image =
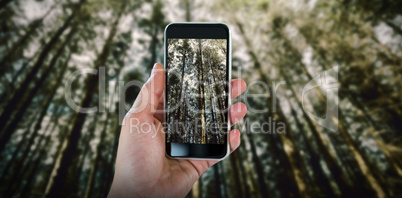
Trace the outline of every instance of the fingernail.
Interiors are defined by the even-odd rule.
[[[157,69],[156,71],[157,63],[155,63],[152,70],[151,75],[152,76],[155,72],[156,74]]]

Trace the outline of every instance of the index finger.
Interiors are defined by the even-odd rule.
[[[240,95],[245,91],[247,85],[246,84],[244,80],[242,79],[233,79],[231,82],[231,99],[234,99]]]

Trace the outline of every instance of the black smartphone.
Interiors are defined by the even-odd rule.
[[[166,87],[164,96],[165,114],[165,132],[166,154],[170,157],[174,158],[220,160],[226,157],[230,151],[228,141],[228,133],[230,129],[229,111],[230,101],[229,85],[231,74],[231,35],[229,27],[222,23],[170,23],[165,30],[165,56],[164,63],[166,74]]]

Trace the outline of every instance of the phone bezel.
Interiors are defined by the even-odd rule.
[[[166,26],[164,34],[164,66],[166,70],[168,69],[167,60],[167,40],[170,38],[187,38],[218,39],[227,39],[227,79],[228,84],[227,89],[228,96],[227,101],[229,108],[231,104],[230,86],[232,62],[231,47],[231,33],[230,29],[225,23],[190,22],[185,23],[172,23]],[[230,122],[229,111],[227,113],[228,128],[226,132],[226,142],[223,144],[195,144],[173,143],[168,143],[166,139],[166,133],[165,136],[165,152],[168,157],[179,159],[206,160],[221,160],[228,156],[230,152],[229,141]],[[188,154],[175,155],[179,151],[184,151]],[[164,92],[164,104],[166,104],[166,92]],[[164,114],[164,121],[166,124],[166,111]],[[167,85],[167,81],[165,81],[165,85]],[[163,109],[167,109],[165,105]],[[167,80],[167,71],[166,73],[166,78]]]

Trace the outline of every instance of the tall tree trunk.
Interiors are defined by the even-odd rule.
[[[30,193],[30,187],[31,189],[35,178],[35,177],[39,171],[38,170],[38,169],[41,164],[42,163],[34,163],[33,167],[28,167],[31,169],[30,172],[27,172],[28,176],[26,178],[26,183],[22,186],[22,190],[19,191],[21,194],[20,198],[21,197],[29,197]],[[51,130],[46,133],[46,137],[44,139],[44,146],[41,146],[41,144],[38,144],[39,149],[39,153],[35,157],[30,157],[30,159],[27,164],[30,164],[31,160],[36,162],[40,161],[44,161],[48,150],[46,150],[50,147],[51,141],[51,135],[50,133],[54,130]],[[27,171],[26,169],[24,172]],[[55,126],[57,126],[56,123]],[[17,192],[19,192],[18,191],[14,191]]]
[[[2,132],[0,139],[0,146],[3,147],[12,135],[13,131],[4,131],[8,119],[12,114],[20,103],[20,102],[24,97],[27,90],[35,77],[37,73],[42,66],[47,56],[60,38],[60,37],[70,25],[76,15],[76,13],[79,9],[82,4],[82,1],[76,5],[72,13],[66,20],[64,23],[57,31],[50,40],[44,47],[34,65],[18,88],[10,98],[4,108],[0,116],[0,132]],[[3,148],[0,148],[0,152],[3,149]],[[10,127],[13,128],[15,127]]]
[[[200,117],[201,115],[201,144],[206,144],[208,139],[206,132],[206,125],[205,106],[204,87],[204,80],[203,76],[204,71],[203,67],[202,46],[202,42],[200,38],[198,41],[198,67],[199,93],[199,109],[197,110],[201,110]]]
[[[51,137],[51,133],[55,131],[59,124],[58,119],[63,110],[63,106],[59,106],[53,113],[52,117],[49,123],[46,128],[44,130],[44,134],[46,134],[46,138],[42,138],[44,137],[44,136],[39,140],[38,145],[39,150],[35,153],[30,155],[28,159],[26,164],[32,164],[33,161],[39,161],[45,157],[48,152],[47,152],[49,147],[50,149],[51,141],[50,143]],[[23,185],[21,198],[22,197],[27,197],[26,195],[30,194],[28,190],[32,188],[32,183],[35,177],[39,171],[38,170],[40,163],[35,163],[34,167],[27,166],[23,168],[27,169],[29,170],[23,170],[24,174],[28,175],[26,180],[27,182]],[[40,146],[43,139],[45,139],[45,141],[44,146]],[[49,129],[51,125],[50,123],[53,123],[54,121],[54,123],[49,131]],[[30,172],[25,172],[28,171]]]
[[[306,41],[313,49],[318,58],[323,64],[321,64],[323,68],[323,70],[331,69],[331,67],[326,54],[326,50],[315,44],[313,40],[314,36],[309,34],[308,33],[307,29],[303,28],[302,27],[300,33],[301,31],[302,36],[306,39]],[[354,94],[349,92],[350,93],[346,93],[346,96],[349,100],[356,110],[360,110],[363,114],[368,123],[369,124],[374,127],[375,130],[379,131],[383,129],[383,127],[379,126],[378,127],[378,123],[374,121],[371,115],[367,112],[366,107],[362,103],[362,101],[359,101]],[[392,171],[396,174],[402,176],[402,170],[401,166],[397,164],[393,158],[389,153],[385,147],[381,146],[383,141],[380,136],[374,135],[376,136],[374,136],[379,147],[386,157],[391,167],[391,171]],[[341,87],[345,87],[341,85],[344,84],[342,80],[339,80],[340,86]]]
[[[213,83],[209,83],[216,89],[214,89],[216,97],[217,96],[222,93],[224,94],[220,97],[217,97],[217,103],[219,107],[218,113],[219,111],[220,115],[221,121],[223,123],[226,123],[226,118],[224,109],[225,109],[222,99],[222,97],[225,97],[224,93],[225,91],[219,89],[218,87],[222,87],[221,84],[221,83],[225,83],[220,80],[219,78],[218,82],[219,80],[218,84],[215,78],[217,73],[217,71],[216,73],[210,61],[208,61],[209,65],[209,68],[211,72],[212,70],[212,75]]]
[[[215,197],[221,198],[222,196],[221,183],[219,171],[218,169],[219,169],[217,165],[219,164],[215,164],[213,167],[214,172],[215,186]]]
[[[75,155],[77,151],[78,140],[80,139],[81,131],[85,121],[87,114],[85,113],[77,113],[68,136],[66,148],[63,152],[61,156],[61,163],[53,182],[52,186],[47,195],[47,197],[64,197],[68,196],[71,192],[68,188],[72,186],[70,178],[68,178],[70,166],[74,165],[75,159]],[[108,57],[110,53],[110,49],[117,30],[118,25],[124,9],[124,4],[122,3],[119,10],[116,18],[111,27],[111,30],[107,39],[100,54],[94,64],[96,69],[105,64]],[[86,81],[86,87],[84,92],[84,96],[81,102],[80,107],[88,107],[92,101],[94,93],[97,89],[98,85],[99,72],[97,72],[96,75],[89,76]]]
[[[185,15],[186,13],[185,18],[187,22],[191,22],[192,21],[191,12],[190,0],[185,0],[185,12],[186,10]]]
[[[6,8],[6,6],[13,0],[1,0],[0,3],[0,10],[4,8]]]
[[[235,189],[237,189],[236,194],[233,194],[237,197],[247,197],[245,196],[249,194],[247,193],[245,193],[245,189],[246,181],[241,182],[242,178],[241,175],[243,174],[242,171],[243,171],[239,166],[239,159],[238,152],[236,151],[232,153],[229,158],[230,159],[230,163],[233,167],[232,169],[235,186]]]
[[[18,49],[21,49],[27,45],[30,37],[32,36],[37,29],[43,22],[44,20],[51,12],[56,6],[58,4],[54,4],[40,19],[35,20],[29,24],[28,29],[22,37],[18,39],[18,40],[2,58],[0,62],[1,67],[0,70],[2,71],[0,77],[4,75],[5,75],[7,68],[11,66],[13,61],[12,58],[15,54]]]
[[[159,42],[157,37],[158,33],[158,29],[156,25],[154,25],[153,28],[153,32],[151,40],[150,48],[151,54],[151,58],[149,64],[149,65],[146,69],[148,73],[152,68],[156,61],[157,50],[157,46],[158,42]]]
[[[356,189],[343,172],[342,168],[338,163],[336,159],[335,154],[331,152],[328,141],[325,138],[323,132],[319,130],[319,126],[315,123],[303,112],[303,116],[309,127],[311,131],[313,139],[316,142],[322,158],[323,158],[327,165],[336,183],[340,189],[342,193],[346,196],[356,196],[357,194]],[[291,86],[290,89],[293,97],[296,101],[300,110],[303,108],[301,102],[297,96],[293,88]],[[281,75],[285,80],[287,84],[291,85],[293,83],[289,79],[286,73],[282,70],[280,70]]]
[[[62,81],[58,80],[56,80],[56,84],[53,86],[51,91],[44,103],[44,106],[35,125],[34,130],[31,136],[31,137],[26,145],[27,145],[23,151],[22,152],[22,157],[17,161],[16,166],[16,170],[21,172],[14,175],[9,183],[11,184],[11,185],[6,192],[7,193],[13,191],[16,186],[21,179],[25,170],[29,164],[25,164],[24,161],[26,162],[28,158],[28,156],[31,150],[31,145],[34,145],[34,142],[36,138],[37,137],[42,124],[42,122],[46,115],[52,101]],[[56,78],[57,79],[62,79],[66,71],[71,54],[70,54],[66,60],[59,74]],[[34,149],[38,149],[41,143],[43,138],[40,138],[40,139],[37,144],[38,146]],[[27,133],[29,134],[28,130]],[[43,134],[42,137],[44,136]]]
[[[202,198],[202,178],[200,177],[196,182],[193,187],[192,190],[192,195],[190,195],[194,198]]]
[[[213,136],[215,139],[214,143],[220,143],[220,139],[221,131],[217,131],[220,133],[217,133],[216,128],[216,124],[217,124],[215,116],[214,106],[213,105],[212,95],[211,93],[210,100],[210,109],[212,117],[211,126],[213,127],[208,127],[213,131],[211,131],[213,135]]]
[[[14,132],[16,128],[18,123],[21,119],[22,116],[26,110],[32,102],[34,98],[32,96],[36,95],[49,75],[57,64],[59,58],[72,37],[75,34],[74,27],[67,36],[64,42],[57,52],[53,57],[48,66],[44,72],[39,80],[35,83],[35,87],[26,93],[26,94],[22,92],[20,96],[25,98],[17,98],[16,101],[13,101],[11,106],[16,106],[18,107],[17,111],[15,115],[11,120],[9,125],[5,129],[3,135],[0,140],[0,151],[2,151]],[[2,113],[5,113],[10,110],[8,105]],[[21,102],[23,103],[20,106],[17,104]],[[3,117],[8,115],[2,114]],[[67,65],[63,66],[67,68]],[[64,73],[60,74],[63,75]],[[14,110],[16,109],[11,109]]]
[[[15,85],[18,81],[18,80],[22,73],[26,71],[28,66],[31,61],[38,53],[34,53],[36,54],[30,58],[26,60],[24,60],[24,62],[21,67],[12,77],[13,78],[4,83],[4,87],[10,87],[7,89],[2,90],[1,94],[0,95],[0,105],[1,107],[4,105],[8,98],[7,96],[11,94],[16,89]]]
[[[253,137],[253,134],[251,134],[247,136],[249,140],[251,153],[252,153],[252,160],[256,170],[255,171],[257,172],[258,182],[259,184],[262,197],[270,197],[270,195],[268,192],[267,186],[268,186],[265,181],[264,176],[265,175],[264,173],[263,166],[257,154],[255,143],[255,141]]]
[[[314,175],[313,175],[316,181],[315,180],[315,185],[319,186],[322,185],[324,189],[320,189],[320,196],[332,197],[336,197],[333,190],[331,186],[331,183],[327,177],[321,164],[320,163],[320,158],[315,149],[311,146],[309,141],[308,138],[303,130],[304,129],[303,125],[297,116],[297,114],[293,108],[292,107],[291,112],[292,116],[294,117],[297,128],[301,130],[300,134],[301,134],[302,138],[305,143],[307,152],[310,156],[310,160],[309,161],[312,167],[312,170],[314,170]],[[318,151],[322,152],[322,149]],[[330,167],[329,165],[326,166]]]
[[[187,51],[183,49],[185,51],[182,54],[182,66],[181,79],[178,103],[179,106],[178,107],[176,110],[175,114],[176,120],[176,128],[177,126],[175,133],[181,134],[180,135],[179,140],[181,141],[179,142],[184,142],[184,129],[182,125],[182,119],[181,110],[184,105],[183,104],[183,94],[182,94],[184,82],[184,78],[186,63],[186,55]],[[183,44],[183,48],[184,48],[184,42]]]
[[[365,159],[360,152],[356,147],[354,142],[347,131],[345,126],[342,121],[341,123],[338,118],[331,116],[333,122],[337,124],[342,135],[357,162],[358,162],[359,167],[364,174],[363,174],[366,178],[371,187],[375,190],[378,196],[381,197],[385,196],[383,186],[376,178],[378,178],[372,170],[368,168],[370,165]],[[304,64],[302,63],[300,54],[298,52],[288,39],[284,35],[282,28],[284,24],[274,23],[274,32],[277,36],[283,40],[285,45],[289,48],[285,51],[290,54],[290,57],[296,57],[296,61],[300,67],[303,73],[307,76],[310,81],[314,78],[309,74]],[[319,96],[320,101],[324,104],[326,104],[326,99],[325,101],[324,95],[320,89],[315,89]],[[342,112],[338,109],[341,118]]]
[[[110,114],[108,111],[105,119],[103,129],[100,135],[100,140],[98,145],[97,146],[96,151],[95,158],[91,166],[90,172],[85,191],[84,198],[91,197],[95,197],[93,196],[94,186],[94,182],[95,174],[99,165],[99,162],[101,158],[101,152],[103,151],[104,145],[105,136],[107,135],[108,122],[109,120]]]
[[[305,174],[303,170],[300,170],[300,167],[297,166],[294,157],[300,157],[295,150],[293,143],[292,138],[289,132],[285,132],[285,135],[279,134],[279,140],[278,142],[277,134],[272,135],[271,137],[267,137],[269,142],[274,150],[273,153],[277,154],[284,153],[280,156],[288,156],[283,159],[283,165],[286,170],[286,174],[288,175],[288,182],[283,179],[279,183],[280,188],[282,189],[281,192],[289,192],[291,196],[306,196],[306,188],[304,180],[306,177],[302,176]],[[254,67],[260,75],[260,79],[265,83],[269,84],[269,80],[262,70],[261,63],[258,58],[256,54],[252,50],[250,42],[244,32],[243,25],[239,22],[236,23],[240,31],[242,37],[246,45],[249,54],[251,58],[254,63]],[[284,119],[283,113],[280,108],[277,108],[280,113],[275,113],[274,117],[278,117],[277,121],[273,124],[280,123],[288,123]],[[269,104],[271,104],[272,98],[267,96],[267,106],[273,106]],[[277,144],[279,141],[282,142],[282,146]],[[288,150],[284,150],[285,144]],[[277,100],[277,106],[279,106],[279,101]],[[270,112],[267,117],[271,117]],[[285,124],[286,127],[290,125]],[[291,190],[288,188],[291,187]]]
[[[248,160],[241,160],[240,163],[240,164],[242,171],[243,174],[242,175],[243,180],[245,183],[245,190],[246,196],[244,197],[255,197],[257,193],[255,189],[256,184],[255,183],[253,180],[253,175],[252,177],[250,165]],[[248,159],[248,154],[247,150],[245,153],[246,147],[245,149],[245,144],[240,144],[240,146],[238,150],[240,158],[240,159]]]

